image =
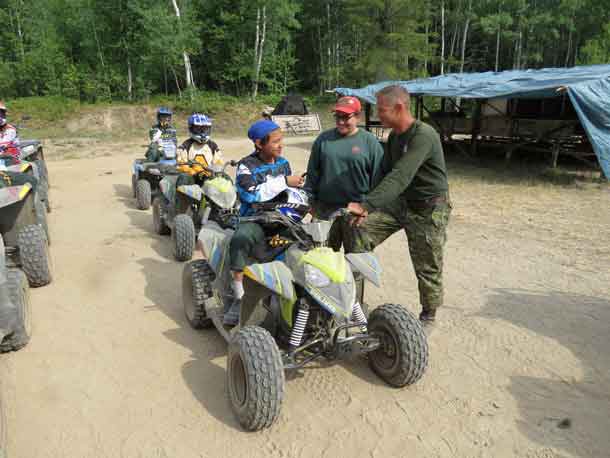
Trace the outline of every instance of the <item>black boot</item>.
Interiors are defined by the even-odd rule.
[[[435,320],[436,310],[424,310],[420,313],[419,318],[422,323],[423,327],[428,327],[434,324]]]

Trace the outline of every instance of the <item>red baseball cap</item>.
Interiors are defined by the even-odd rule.
[[[334,107],[333,112],[339,112],[348,114],[359,113],[361,110],[361,104],[358,98],[350,96],[345,96],[338,99]]]

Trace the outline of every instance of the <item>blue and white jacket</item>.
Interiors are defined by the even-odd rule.
[[[286,177],[291,175],[291,170],[289,162],[282,157],[277,158],[274,163],[264,163],[256,151],[241,160],[236,175],[236,186],[241,201],[240,216],[247,216],[252,214],[251,207],[252,203],[265,202],[272,200],[287,189]]]

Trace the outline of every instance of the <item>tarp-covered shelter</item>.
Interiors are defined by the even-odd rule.
[[[397,84],[406,88],[412,95],[470,99],[505,99],[548,98],[557,97],[561,92],[566,91],[591,144],[606,177],[610,178],[610,65],[597,65],[568,68],[552,68],[537,70],[519,70],[496,72],[449,74],[430,78],[407,81],[389,81],[370,85],[360,89],[336,88],[335,92],[341,95],[353,95],[373,105],[376,101],[375,94],[385,86]]]

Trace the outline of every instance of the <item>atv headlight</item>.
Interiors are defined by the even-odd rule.
[[[305,272],[306,281],[314,286],[318,288],[322,288],[330,285],[331,281],[329,277],[317,268],[309,264],[305,264],[304,270]]]
[[[155,168],[152,168],[148,170],[149,173],[153,175],[161,175],[161,173],[159,169]]]

